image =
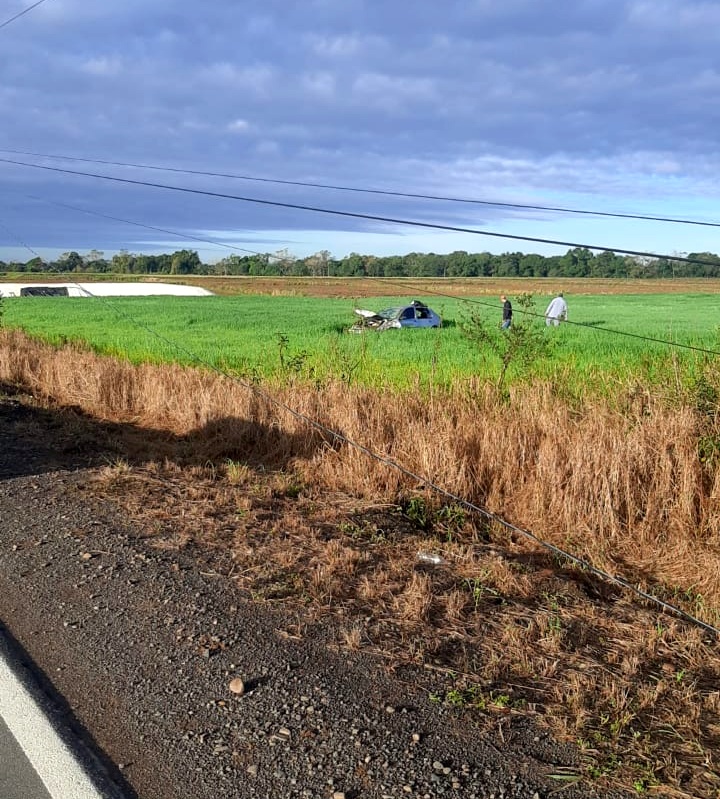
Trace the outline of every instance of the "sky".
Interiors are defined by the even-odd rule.
[[[563,253],[567,247],[481,235],[487,232],[654,253],[720,252],[719,228],[571,214],[272,183],[276,180],[495,202],[717,221],[720,168],[720,56],[717,48],[720,2],[695,0],[379,0],[214,0],[208,3],[186,0],[46,0],[6,25],[2,23],[32,5],[31,0],[0,0],[0,185],[0,260],[51,259],[68,250],[151,253],[195,248],[206,263],[233,253],[288,251],[300,258],[325,249],[333,255],[469,251]],[[436,230],[247,201],[251,199],[471,229],[469,233]],[[245,198],[241,200],[69,173],[79,172]],[[188,174],[178,170],[221,173],[235,177]]]

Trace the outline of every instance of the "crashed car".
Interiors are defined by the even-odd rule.
[[[360,333],[366,330],[383,331],[388,329],[409,327],[414,328],[437,328],[441,326],[442,320],[438,314],[421,301],[414,300],[410,304],[389,308],[379,312],[361,309],[355,309],[355,313],[362,318],[350,328],[350,332]]]

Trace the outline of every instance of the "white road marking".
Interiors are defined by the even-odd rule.
[[[57,733],[36,700],[22,683],[11,667],[4,639],[0,632],[0,714],[9,730],[24,752],[53,799],[104,799],[104,794],[100,793],[70,750]]]

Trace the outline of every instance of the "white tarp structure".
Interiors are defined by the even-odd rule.
[[[0,297],[42,296],[42,289],[48,289],[47,295],[63,295],[73,297],[89,297],[96,296],[109,297],[132,296],[154,296],[158,295],[175,296],[214,296],[211,292],[200,287],[176,284],[155,282],[104,282],[82,283],[44,283],[39,280],[32,283],[8,283],[0,282]],[[59,293],[55,289],[67,289]]]

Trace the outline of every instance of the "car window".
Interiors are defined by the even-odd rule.
[[[400,319],[403,320],[409,320],[415,318],[415,312],[414,308],[408,307],[403,310]]]

